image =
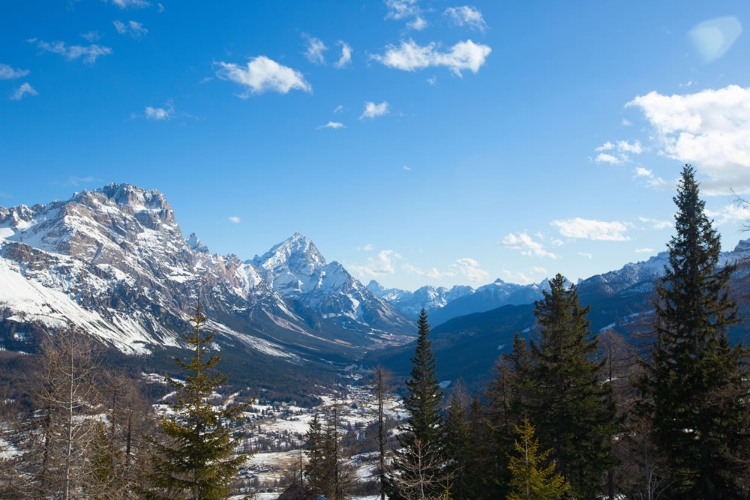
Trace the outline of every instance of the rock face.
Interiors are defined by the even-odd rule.
[[[101,189],[74,194],[71,200],[30,207],[0,208],[0,342],[5,348],[22,349],[30,332],[73,325],[92,333],[126,353],[144,353],[160,346],[180,346],[180,332],[186,331],[193,307],[199,300],[211,320],[210,328],[217,332],[217,339],[296,362],[305,352],[337,353],[395,342],[409,332],[410,322],[386,302],[375,297],[337,263],[327,264],[310,240],[297,234],[262,257],[245,263],[236,256],[211,254],[194,233],[185,240],[164,194],[126,184],[112,184]]]

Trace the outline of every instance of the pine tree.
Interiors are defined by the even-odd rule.
[[[307,447],[306,452],[308,460],[304,470],[308,483],[309,488],[314,492],[322,494],[326,488],[328,478],[326,477],[324,449],[324,435],[323,428],[318,413],[315,413],[310,423],[305,437]]]
[[[675,217],[676,234],[668,243],[669,263],[658,289],[655,328],[656,339],[648,359],[644,360],[645,374],[639,385],[644,397],[640,409],[651,422],[654,443],[667,459],[665,465],[673,483],[668,493],[673,498],[734,498],[739,496],[738,479],[746,477],[748,457],[747,440],[748,422],[747,351],[742,345],[730,346],[727,337],[727,328],[740,322],[735,301],[730,298],[728,286],[734,266],[719,267],[720,238],[704,211],[705,204],[700,198],[694,168],[685,165],[675,200],[678,211]]]
[[[442,418],[439,408],[443,396],[435,374],[435,361],[431,348],[431,342],[428,338],[430,331],[426,312],[422,308],[418,322],[418,335],[410,378],[406,382],[407,393],[403,400],[405,409],[408,415],[406,421],[400,428],[401,432],[398,437],[401,448],[395,452],[389,483],[389,497],[394,499],[405,498],[433,498],[444,492],[445,487],[442,466]]]
[[[168,378],[169,383],[177,392],[177,401],[171,404],[172,414],[161,417],[159,425],[166,440],[162,442],[152,439],[151,465],[153,470],[148,476],[153,489],[145,494],[147,498],[192,499],[210,500],[229,498],[232,482],[240,466],[249,457],[234,452],[240,446],[240,439],[232,437],[231,425],[239,419],[246,406],[241,403],[216,409],[211,400],[214,390],[227,382],[227,377],[215,369],[221,357],[213,354],[205,361],[206,350],[213,340],[214,333],[203,334],[207,317],[202,314],[201,306],[197,305],[191,321],[193,325],[191,333],[185,336],[186,342],[193,347],[193,356],[187,364],[175,356],[176,363],[187,373],[184,382]]]
[[[467,471],[469,456],[469,431],[467,423],[467,416],[460,399],[455,394],[450,400],[444,426],[444,457],[446,461],[446,476],[450,476],[450,486],[451,498],[456,500],[467,498]]]
[[[566,287],[564,277],[558,273],[550,282],[550,292],[544,291],[543,299],[536,302],[534,311],[540,330],[540,344],[531,343],[533,393],[527,404],[529,416],[536,424],[542,446],[552,450],[552,456],[557,462],[563,477],[570,483],[573,493],[580,498],[596,498],[601,491],[603,475],[611,465],[611,440],[615,430],[616,409],[609,385],[600,383],[599,377],[603,363],[594,360],[598,350],[596,335],[591,335],[587,318],[589,307],[581,308],[575,286]]]
[[[521,425],[514,425],[514,430],[518,437],[514,444],[515,453],[510,457],[509,468],[512,475],[511,485],[513,491],[507,496],[508,500],[556,500],[561,499],[569,489],[569,485],[557,471],[554,461],[544,468],[544,464],[550,452],[549,450],[541,453],[538,451],[539,445],[538,440],[534,438],[534,428],[528,420],[524,419]]]

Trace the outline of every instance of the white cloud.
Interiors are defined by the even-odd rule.
[[[635,253],[653,253],[654,251],[653,249],[649,248],[639,248],[634,250]]]
[[[311,63],[318,64],[325,64],[325,60],[323,54],[328,49],[323,42],[319,39],[303,33],[303,37],[307,40],[307,48],[305,52],[305,56]]]
[[[156,108],[149,106],[146,107],[144,112],[147,119],[159,121],[164,120],[168,120],[174,117],[175,111],[172,102],[168,101],[165,107],[161,108]]]
[[[627,225],[620,222],[607,222],[578,218],[563,220],[553,220],[550,225],[559,229],[561,235],[571,238],[578,238],[595,240],[616,241],[624,241],[630,239],[624,234],[627,230]]]
[[[642,177],[653,178],[653,174],[652,171],[642,167],[636,167],[635,169],[635,173],[636,177]]]
[[[578,252],[578,255],[582,257],[586,258],[590,260],[594,257],[593,256],[591,253],[582,252]]]
[[[10,97],[10,99],[15,100],[20,100],[26,95],[30,95],[35,96],[39,93],[28,83],[24,83],[17,89],[16,89]]]
[[[403,166],[403,170],[407,171],[411,171],[412,169],[409,167],[405,165]]]
[[[313,87],[306,81],[301,73],[278,63],[264,56],[258,56],[250,61],[245,67],[230,63],[219,62],[220,69],[216,73],[217,77],[234,82],[247,87],[247,93],[239,96],[246,99],[251,94],[259,94],[269,90],[285,94],[294,89],[311,92]]]
[[[338,105],[333,111],[333,113],[338,113],[342,111],[343,111],[344,108],[343,105]]]
[[[143,0],[111,0],[111,2],[119,7],[124,9],[130,7],[142,8],[150,6],[150,2]]]
[[[385,3],[389,10],[386,19],[392,19],[399,20],[419,15],[421,11],[417,4],[417,0],[385,0]]]
[[[65,43],[59,41],[51,43],[40,41],[36,45],[42,50],[58,54],[69,60],[74,60],[83,57],[84,62],[88,64],[93,64],[99,56],[112,54],[112,48],[101,46],[93,44],[89,46],[72,45],[66,47]],[[37,40],[32,38],[29,42],[33,43]]]
[[[332,129],[345,128],[344,124],[340,122],[329,121],[328,123],[317,128],[330,128]]]
[[[365,102],[365,109],[359,119],[368,118],[373,118],[385,115],[389,113],[389,105],[387,101],[385,101],[379,104],[375,104],[374,102]]]
[[[440,52],[438,45],[433,42],[425,46],[420,46],[412,40],[402,41],[399,47],[388,45],[384,55],[374,55],[370,57],[389,67],[407,71],[414,71],[432,67],[446,67],[460,78],[462,70],[469,70],[475,74],[483,66],[492,49],[486,45],[476,44],[470,40],[457,43],[446,52]]]
[[[140,39],[149,32],[147,29],[143,27],[142,23],[137,22],[131,20],[126,24],[118,20],[112,22],[117,32],[122,35],[129,34],[132,38],[136,39]]]
[[[94,42],[100,39],[101,37],[100,33],[97,31],[89,31],[89,32],[81,34],[81,36],[90,42]]]
[[[544,278],[548,273],[546,269],[537,266],[533,266],[528,273],[521,272],[513,273],[508,270],[503,270],[502,272],[506,279],[522,284],[528,284],[540,281],[540,279]]]
[[[31,72],[28,70],[14,69],[9,66],[4,64],[0,64],[0,80],[13,79],[24,77]]]
[[[705,63],[713,62],[723,56],[731,47],[742,32],[742,27],[739,21],[733,16],[726,16],[705,21],[692,28],[688,34],[688,37],[692,43],[694,48]]]
[[[746,204],[731,204],[723,207],[718,210],[705,209],[706,216],[713,218],[715,225],[723,225],[729,223],[738,223],[736,222],[747,223],[750,219],[750,207]]]
[[[416,31],[421,31],[428,27],[428,24],[426,20],[420,16],[416,16],[411,22],[407,23],[407,27],[408,27]]]
[[[548,257],[556,260],[556,255],[545,250],[544,249],[542,244],[533,240],[525,231],[517,234],[512,233],[505,236],[499,243],[501,245],[512,249],[521,250],[521,255],[530,256]]]
[[[350,45],[342,41],[336,43],[338,43],[341,47],[341,52],[342,50],[341,56],[338,61],[334,63],[334,67],[339,68],[343,68],[350,64],[352,59],[352,49]]]
[[[477,8],[467,6],[449,8],[443,13],[452,19],[454,23],[460,26],[464,26],[481,31],[484,31],[487,27],[481,12]]]
[[[374,249],[372,244],[368,243],[361,249],[364,251],[372,251]]]
[[[436,76],[432,76],[432,77],[427,79],[428,84],[432,85],[434,86],[437,82],[437,78]]]
[[[228,217],[228,219],[231,223],[238,224],[241,222],[240,218],[236,216],[232,216]]]
[[[458,273],[467,277],[470,282],[476,282],[484,280],[489,276],[489,273],[481,268],[479,264],[475,259],[469,258],[457,259],[453,267],[456,267]]]
[[[632,122],[628,120],[623,118],[621,124],[623,126],[632,126]]]
[[[601,153],[597,156],[594,161],[600,163],[621,164],[629,160],[629,154],[633,154],[637,155],[642,153],[644,149],[639,141],[631,142],[621,140],[614,143],[608,141],[594,150]],[[609,151],[613,153],[605,153],[602,151]]]
[[[657,219],[642,217],[638,217],[639,221],[651,225],[653,229],[660,230],[669,228],[673,227],[673,223],[670,221],[666,221]]]
[[[610,154],[605,153],[601,153],[593,160],[598,163],[620,164],[624,162],[619,158]]]
[[[694,163],[699,172],[709,177],[701,182],[702,192],[709,195],[729,194],[731,190],[741,194],[750,192],[750,89],[733,85],[717,90],[709,89],[692,94],[665,96],[654,91],[646,95],[637,97],[625,106],[640,108],[656,133],[659,152],[682,163]]]
[[[358,266],[348,266],[352,271],[363,277],[377,277],[389,274],[395,274],[394,262],[405,259],[393,250],[383,250],[378,253],[377,257],[368,257],[366,265]]]
[[[562,240],[558,239],[554,239],[550,242],[555,246],[560,246],[564,245],[564,242]]]

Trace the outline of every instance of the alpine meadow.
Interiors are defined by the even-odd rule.
[[[0,7],[0,499],[341,500],[738,500],[750,498],[750,152],[750,40],[744,32],[750,5],[737,2],[523,2],[416,0],[203,2],[198,0],[23,0]]]

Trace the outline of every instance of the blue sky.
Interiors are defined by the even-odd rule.
[[[357,277],[411,290],[422,285],[485,284],[498,278],[517,283],[537,282],[558,272],[575,281],[663,251],[672,233],[674,182],[686,161],[697,167],[707,205],[721,232],[726,250],[748,235],[740,230],[750,212],[734,204],[731,191],[750,196],[750,38],[742,29],[750,24],[748,2],[552,2],[447,1],[443,0],[216,2],[180,0],[10,0],[0,6],[0,206],[14,206],[69,198],[73,192],[124,182],[166,193],[185,235],[195,232],[212,251],[251,258],[298,231],[312,239],[327,259],[340,261]]]

